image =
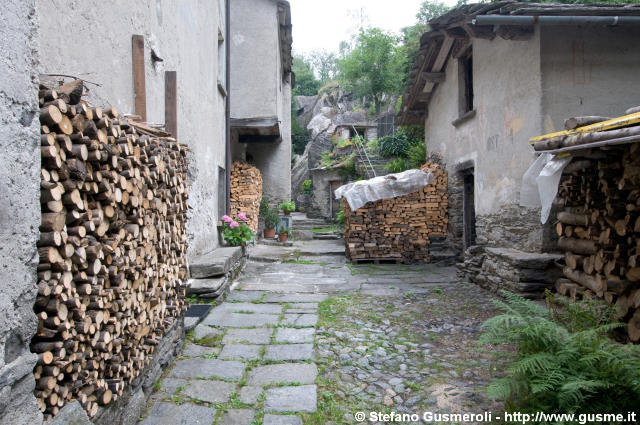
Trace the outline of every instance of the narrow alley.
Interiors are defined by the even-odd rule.
[[[488,382],[491,365],[490,354],[477,344],[480,324],[494,313],[490,295],[475,285],[459,282],[454,268],[430,265],[372,264],[353,265],[345,261],[343,240],[296,241],[290,248],[256,244],[249,253],[249,262],[233,284],[233,289],[224,302],[216,306],[190,334],[181,357],[157,384],[152,406],[141,424],[147,425],[199,423],[206,424],[321,424],[369,422],[369,412],[400,413],[467,411],[481,413],[499,407],[486,400],[481,390]],[[356,420],[357,412],[366,412],[367,420]]]

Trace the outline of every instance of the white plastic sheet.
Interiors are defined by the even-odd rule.
[[[548,162],[542,170],[536,180],[542,206],[541,213],[541,223],[546,223],[548,219],[553,201],[555,198],[558,191],[558,187],[563,170],[573,158],[569,156],[562,158],[555,157]]]
[[[526,207],[541,207],[541,223],[546,223],[548,219],[553,201],[557,194],[559,182],[564,168],[568,165],[572,158],[570,156],[561,158],[549,153],[543,153],[537,159],[529,168],[523,176],[520,198],[520,205]]]
[[[420,170],[412,169],[405,172],[372,178],[372,179],[355,182],[344,185],[335,190],[335,199],[347,198],[346,199],[352,211],[364,206],[367,202],[371,202],[383,199],[388,199],[406,195],[417,191],[428,185],[434,180],[435,176],[431,173]]]

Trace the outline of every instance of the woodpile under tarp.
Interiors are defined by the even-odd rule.
[[[35,370],[37,402],[46,420],[55,414],[69,401],[78,400],[92,418],[100,406],[114,401],[150,361],[150,357],[166,331],[186,309],[185,291],[187,242],[186,221],[188,190],[186,186],[187,148],[164,132],[130,120],[118,114],[115,108],[101,109],[80,101],[78,83],[62,86],[59,94],[55,89],[40,87],[41,152],[42,161],[41,184],[42,217],[39,242],[38,295],[34,309],[39,320],[38,329],[31,343],[31,349],[39,358]]]
[[[564,278],[556,282],[556,288],[559,293],[575,298],[601,298],[614,305],[621,320],[628,322],[628,334],[631,341],[636,342],[640,340],[640,143],[631,141],[633,143],[605,145],[597,148],[572,151],[572,160],[566,167],[559,186],[556,202],[560,207],[557,214],[556,231],[559,237],[558,248],[566,255],[563,270]],[[594,132],[580,131],[578,136],[584,140],[606,140],[613,131],[627,134],[640,134],[640,125],[628,126],[628,116],[624,128],[604,129]]]
[[[231,202],[231,212],[233,219],[240,213],[244,213],[247,217],[247,224],[255,234],[258,230],[259,208],[262,195],[262,177],[260,172],[256,167],[244,162],[237,161],[232,164],[231,177],[231,188],[230,192]]]
[[[347,258],[353,261],[364,260],[396,260],[408,263],[417,262],[429,262],[429,236],[445,236],[448,220],[447,174],[435,163],[429,162],[420,168],[435,175],[435,180],[421,190],[399,197],[368,202],[364,206],[353,211],[349,208],[349,204],[343,199],[345,223],[345,231],[344,235]]]

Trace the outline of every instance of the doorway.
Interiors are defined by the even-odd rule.
[[[472,168],[462,171],[463,183],[463,226],[464,250],[475,244],[476,238],[476,220],[475,216],[474,189],[474,169]]]

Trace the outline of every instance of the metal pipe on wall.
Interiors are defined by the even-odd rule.
[[[541,25],[580,25],[589,24],[608,25],[612,26],[626,24],[640,24],[640,16],[529,16],[485,15],[480,15],[475,17],[471,22],[475,25],[533,25],[537,23]]]
[[[230,79],[230,0],[226,0],[225,21],[225,87],[226,91],[225,114],[225,157],[226,179],[225,190],[226,210],[227,216],[231,214],[230,192],[231,176],[231,142],[230,119],[230,94],[231,94]]]

